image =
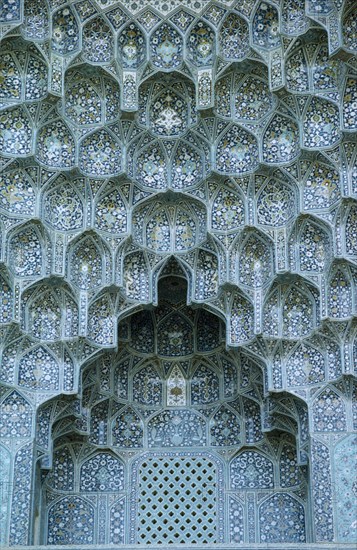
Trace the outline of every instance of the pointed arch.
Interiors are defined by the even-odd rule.
[[[245,199],[243,193],[237,189],[224,186],[217,186],[217,188],[211,199],[211,230],[214,232],[226,232],[236,230],[243,226],[245,221]]]
[[[166,71],[180,66],[183,59],[183,40],[180,34],[176,31],[174,27],[168,23],[165,22],[160,24],[152,34],[150,40],[150,57],[154,66]]]
[[[263,161],[269,164],[278,164],[286,162],[290,162],[300,154],[300,144],[299,129],[297,123],[290,117],[283,116],[278,113],[273,116],[269,122],[263,137]]]
[[[253,488],[268,489],[274,487],[274,469],[272,461],[262,453],[255,450],[243,450],[234,457],[230,464],[230,480],[232,489],[255,489]]]
[[[247,172],[253,171],[258,166],[258,144],[255,136],[238,125],[235,124],[230,126],[228,130],[218,139],[216,149],[215,167],[219,173],[237,175]]]
[[[14,170],[4,171],[0,176],[0,193],[1,199],[0,204],[0,208],[10,215],[23,216],[33,216],[35,213],[35,209],[37,194],[37,189],[32,180],[26,171],[22,169],[16,169]]]
[[[340,119],[338,107],[333,103],[327,100],[313,96],[308,102],[303,119],[303,146],[312,149],[318,149],[329,148],[340,140]]]
[[[301,219],[296,222],[296,227],[291,236],[291,244],[299,271],[309,273],[323,273],[327,268],[332,257],[332,235],[329,227],[321,221],[310,216],[305,218]]]
[[[24,305],[22,312],[22,324],[23,328],[36,338],[47,341],[52,341],[70,337],[72,338],[78,335],[78,324],[79,316],[77,303],[69,287],[60,281],[52,280],[45,280],[38,284],[33,285],[24,292],[22,297]]]
[[[319,297],[317,291],[313,286],[297,278],[296,281],[288,285],[280,284],[275,284],[269,293],[263,308],[263,334],[269,335],[273,337],[282,337],[290,339],[298,339],[309,334],[314,330],[318,323],[317,311],[318,313]]]
[[[36,150],[36,157],[39,162],[48,167],[66,170],[70,169],[75,165],[76,149],[74,137],[68,126],[60,119],[43,125],[39,130],[37,135]]]
[[[103,292],[100,296],[91,303],[88,309],[88,324],[87,335],[88,339],[98,345],[105,347],[112,347],[115,345],[117,338],[116,316],[112,296],[107,292]]]
[[[119,187],[115,185],[110,188],[110,181],[101,192],[100,192],[95,201],[95,218],[94,225],[97,230],[103,231],[117,235],[126,235],[128,231],[128,211],[130,207],[120,191]]]
[[[302,386],[321,383],[325,381],[327,376],[326,371],[325,359],[322,353],[314,347],[305,343],[300,343],[288,357],[285,368],[286,368],[287,387]]]
[[[43,229],[41,225],[30,221],[18,227],[9,234],[8,241],[8,260],[10,270],[18,277],[39,277],[43,276],[45,271],[46,249],[46,242]]]
[[[118,53],[119,61],[125,69],[137,69],[143,64],[147,56],[147,47],[145,35],[137,24],[131,21],[120,31],[118,38]]]
[[[227,447],[232,446],[240,445],[242,436],[241,432],[242,428],[242,423],[240,418],[233,409],[226,405],[222,405],[210,420],[210,442],[214,447],[221,446]]]
[[[20,391],[14,390],[4,396],[0,404],[1,408],[0,431],[2,437],[19,437],[23,438],[32,436],[34,419],[33,412],[33,407],[22,395]]]
[[[192,145],[180,140],[174,150],[171,171],[171,185],[173,189],[182,190],[195,186],[203,180],[205,175],[205,159],[203,151]]]
[[[166,189],[168,186],[168,177],[166,168],[168,164],[165,152],[163,147],[159,141],[155,141],[140,149],[138,153],[135,152],[134,176],[137,181],[147,188],[159,190]]]
[[[106,251],[101,240],[97,238],[95,234],[89,233],[84,233],[72,244],[67,253],[68,254],[67,269],[68,277],[75,286],[81,290],[87,290],[101,286],[104,282],[104,271],[108,266],[108,259],[106,256]]]
[[[113,446],[121,448],[134,448],[134,449],[143,447],[143,422],[139,415],[131,407],[127,407],[115,416],[112,421],[111,435]]]
[[[303,192],[303,202],[305,211],[318,210],[316,211],[327,209],[333,207],[341,197],[340,184],[340,177],[339,173],[334,166],[325,163],[320,161],[317,161],[311,165],[305,177]]]
[[[165,356],[174,357],[191,355],[194,351],[194,346],[192,330],[192,324],[187,317],[180,313],[175,311],[173,311],[159,323],[157,328],[158,340],[158,355]]]
[[[83,184],[82,180],[69,180],[61,174],[44,187],[42,198],[42,214],[45,221],[54,229],[58,231],[77,231],[83,228],[85,215],[84,208],[84,198],[78,188]]]
[[[328,310],[329,314],[332,318],[341,319],[350,317],[353,312],[353,299],[352,286],[351,282],[353,279],[348,268],[342,265],[334,266],[329,279],[328,294]]]
[[[181,302],[189,303],[193,285],[193,275],[191,267],[186,261],[187,257],[169,256],[155,266],[152,277],[153,285],[153,304],[158,304],[160,300],[172,299],[172,292],[175,292],[175,302],[177,303]]]
[[[312,404],[312,423],[314,431],[319,432],[341,432],[347,430],[346,419],[346,408],[343,397],[333,389],[328,386],[317,395]]]
[[[106,451],[104,452],[97,452],[89,458],[82,462],[80,467],[79,482],[80,491],[85,493],[102,492],[113,492],[122,491],[124,488],[124,469],[122,461],[111,452]]]
[[[268,84],[263,78],[259,78],[256,76],[246,76],[240,78],[234,86],[233,103],[233,115],[236,120],[242,120],[246,122],[251,121],[257,121],[265,117],[271,113],[277,102],[276,98],[269,90]],[[284,120],[279,120],[280,124]],[[290,127],[293,125],[290,121]],[[296,125],[294,129],[295,132]]]
[[[219,385],[219,377],[212,367],[203,362],[199,362],[194,371],[190,382],[191,398],[191,403],[194,405],[202,404],[207,405],[218,401],[220,397]]]
[[[279,18],[279,13],[276,7],[265,1],[259,3],[255,11],[252,22],[252,42],[255,47],[259,49],[270,50],[279,47],[281,43],[278,31],[280,23]]]
[[[162,405],[162,396],[163,392],[161,376],[155,364],[148,362],[143,365],[133,376],[133,401],[141,405],[156,407]]]
[[[215,57],[215,33],[213,29],[206,21],[198,20],[192,28],[191,28],[186,40],[186,50],[188,53],[188,59],[197,67],[212,65]]]
[[[82,33],[82,55],[85,60],[93,64],[106,64],[111,62],[114,56],[114,38],[110,27],[103,16],[99,16],[90,20],[83,26]]]
[[[23,22],[21,26],[21,33],[27,41],[28,40],[41,41],[49,38],[49,10],[47,0],[31,0],[24,5],[24,13]]]
[[[267,178],[263,185],[256,192],[256,199],[257,223],[263,226],[278,227],[284,227],[293,217],[296,213],[298,205],[298,197],[296,185],[290,182],[286,183],[273,177],[274,178]]]
[[[252,288],[260,288],[267,285],[270,281],[273,275],[274,270],[273,265],[274,255],[271,241],[260,232],[256,231],[249,231],[242,235],[240,244],[236,248],[236,253],[234,257],[234,261],[237,265],[238,277],[240,283]]]
[[[260,531],[260,538],[261,542],[275,543],[283,541],[287,543],[303,543],[306,541],[305,526],[305,512],[303,504],[296,498],[287,493],[282,492],[269,497],[260,504],[259,509]],[[288,513],[284,512],[288,510]]]
[[[186,379],[177,363],[174,363],[166,382],[166,406],[185,406],[187,402],[187,384]]]
[[[118,138],[106,129],[99,129],[83,138],[79,145],[79,167],[84,175],[99,177],[101,178],[111,176],[119,175],[123,171],[122,145]]]
[[[59,363],[47,347],[39,344],[24,353],[19,361],[18,370],[18,385],[29,390],[37,391],[39,390],[51,392],[56,392],[59,390],[60,382]]]
[[[252,303],[241,292],[237,291],[232,294],[228,315],[227,330],[228,328],[228,345],[236,346],[248,341],[253,338],[253,321],[254,311]]]
[[[94,539],[94,506],[87,500],[78,496],[67,496],[58,500],[51,504],[48,510],[48,527],[47,544],[72,544],[76,545],[85,543],[92,544]],[[86,526],[85,530],[73,529],[73,524],[79,523]]]
[[[281,23],[283,32],[287,33],[288,35],[293,36],[304,32],[308,28],[309,24],[308,20],[305,14],[305,4],[304,0],[283,0],[281,7]]]
[[[33,150],[33,129],[32,122],[24,107],[12,107],[2,111],[0,122],[0,152],[6,156],[26,157],[32,154]]]
[[[54,52],[59,55],[64,56],[72,55],[78,51],[80,47],[80,38],[79,25],[75,13],[70,4],[61,7],[52,14],[52,28],[51,47]]]
[[[240,61],[246,57],[249,52],[249,31],[247,23],[244,19],[233,12],[229,12],[226,16],[223,21],[219,30],[219,44],[220,52],[223,58],[228,61]]]

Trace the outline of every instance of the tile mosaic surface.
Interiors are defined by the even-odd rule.
[[[355,0],[196,0],[129,0],[4,0],[0,7],[0,533],[1,546],[164,544],[255,544],[354,543],[357,537],[355,468],[357,417],[357,169],[356,165],[357,93],[357,13]]]

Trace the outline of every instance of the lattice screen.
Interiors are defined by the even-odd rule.
[[[146,543],[216,543],[216,467],[210,460],[200,457],[151,457],[141,465],[139,476],[138,534],[137,542],[141,544]]]

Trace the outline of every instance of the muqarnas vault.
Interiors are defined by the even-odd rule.
[[[247,548],[254,543],[282,548],[293,542],[305,548],[352,548],[357,536],[357,492],[354,475],[357,434],[357,364],[356,285],[357,257],[356,78],[357,12],[354,0],[185,1],[45,0],[2,0],[0,8],[1,57],[0,72],[0,209],[1,213],[0,314],[1,333],[0,396],[1,546],[167,544],[220,544]]]

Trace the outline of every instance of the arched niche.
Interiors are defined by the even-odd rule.
[[[80,41],[79,24],[74,11],[70,4],[62,6],[52,13],[52,25],[51,48],[54,53],[62,56],[67,57],[77,53],[80,48]]]
[[[150,78],[141,85],[139,91],[139,107],[138,122],[146,127],[155,135],[159,137],[168,138],[177,137],[181,135],[189,128],[197,122],[197,118],[195,102],[195,89],[193,83],[189,79],[178,73],[174,73],[174,76],[166,77],[164,74],[158,81],[157,77]]]
[[[14,229],[10,234],[8,238],[8,260],[10,269],[16,277],[25,278],[34,278],[43,276],[48,269],[47,258],[48,241],[47,236],[39,223],[30,221]]]
[[[353,315],[355,300],[356,287],[355,283],[356,279],[356,271],[354,267],[350,268],[348,264],[340,263],[336,263],[331,267],[328,282],[328,294],[327,298],[328,312],[329,316],[333,319],[341,319],[348,318]]]
[[[65,170],[69,170],[75,165],[76,159],[76,147],[73,133],[65,123],[60,118],[55,121],[44,124],[38,131],[37,135],[36,152],[36,159],[42,164],[50,168]]]
[[[62,232],[69,231],[77,231],[83,228],[85,216],[84,199],[82,192],[83,186],[83,180],[79,178],[69,179],[61,174],[53,179],[45,186],[42,196],[42,214],[44,219],[53,230]]]
[[[102,128],[103,129],[94,130],[90,135],[86,135],[81,141],[79,145],[78,162],[79,169],[84,175],[101,178],[120,175],[124,168],[123,163],[122,144],[116,135],[112,131]]]
[[[174,69],[180,66],[183,60],[183,39],[181,35],[171,24],[164,22],[156,28],[156,30],[151,34],[150,41],[150,59],[154,66],[162,70],[166,71]]]
[[[21,40],[13,40],[9,40],[4,43],[3,64],[0,72],[2,80],[2,88],[0,94],[1,99],[10,104],[43,100],[47,96],[48,84],[48,67],[43,57],[35,46],[29,46]]]
[[[261,232],[248,230],[242,233],[241,237],[235,244],[232,251],[234,266],[230,267],[235,276],[236,280],[241,284],[247,287],[257,289],[266,286],[272,280],[273,274],[273,263],[274,257],[273,248],[271,240]]]
[[[86,291],[97,288],[105,284],[111,264],[111,258],[106,246],[100,237],[93,232],[88,232],[83,234],[73,242],[67,251],[68,258],[67,267],[67,276],[71,283],[79,289]]]
[[[191,29],[186,40],[186,49],[188,53],[188,58],[191,63],[197,67],[208,66],[212,65],[214,60],[216,47],[215,40],[215,33],[212,27],[203,20],[198,20]]]
[[[286,226],[293,218],[296,213],[298,205],[298,191],[296,185],[291,181],[284,181],[280,178],[255,176],[255,192],[256,214],[258,225],[268,228],[277,228]]]
[[[4,171],[0,177],[0,187],[1,199],[0,208],[6,213],[11,216],[32,217],[35,213],[37,193],[37,186],[26,170],[20,169],[13,169],[15,170]]]
[[[308,91],[310,86],[309,77],[309,69],[306,58],[306,54],[303,48],[299,47],[292,52],[290,54],[287,58],[285,66],[287,87],[289,91],[302,93]]]
[[[185,257],[181,258],[176,258],[172,256],[159,263],[153,272],[152,278],[153,282],[153,301],[156,306],[162,300],[168,299],[177,303],[190,303],[193,284],[193,274],[189,264],[185,262]]]
[[[278,31],[280,22],[279,13],[276,7],[270,3],[265,1],[259,3],[255,11],[252,22],[252,43],[256,48],[268,51],[276,48],[280,46],[280,39]]]
[[[275,96],[270,92],[266,79],[255,75],[254,76],[241,73],[230,72],[217,80],[215,92],[216,92],[216,101],[215,110],[217,114],[223,117],[232,118],[239,122],[249,122],[254,124],[271,113],[276,106],[277,100]]]
[[[82,30],[82,57],[88,62],[92,64],[108,64],[113,60],[114,54],[114,39],[111,28],[103,16],[98,16],[85,23]]]
[[[117,81],[103,69],[99,67],[95,68],[87,64],[82,65],[70,68],[65,72],[64,85],[65,87],[63,104],[61,109],[65,118],[76,126],[87,128],[95,127],[102,123],[109,123],[114,121],[119,118],[119,113],[120,91]]]
[[[113,347],[116,343],[117,339],[116,306],[116,298],[104,290],[100,293],[99,297],[94,298],[89,305],[88,310],[88,321],[87,336],[90,341],[102,347]]]
[[[309,334],[320,324],[319,307],[319,295],[315,287],[305,282],[301,279],[297,277],[295,281],[287,284],[281,284],[277,283],[273,285],[265,301],[263,309],[263,334],[269,337],[281,337],[289,339],[298,339]]]
[[[283,0],[281,7],[281,24],[283,32],[291,36],[293,36],[302,33],[307,29],[309,25],[309,21],[305,14],[305,5],[304,0]]]
[[[340,198],[341,194],[340,185],[340,176],[338,170],[332,165],[319,160],[310,164],[304,175],[303,196],[303,207],[305,211],[311,211],[322,212],[334,206]]]
[[[202,242],[203,242],[206,236],[206,210],[201,202],[191,200],[189,204],[184,197],[179,196],[175,197],[162,195],[161,199],[150,200],[133,209],[133,216],[132,220],[133,230],[133,242],[159,254],[182,253],[189,251]]]
[[[291,262],[294,269],[307,275],[311,275],[319,273],[323,273],[328,269],[332,256],[332,244],[333,244],[331,232],[329,226],[316,218],[312,216],[305,216],[297,221],[290,235],[290,248],[292,256]]]
[[[299,128],[297,122],[294,118],[278,114],[277,112],[271,119],[268,124],[263,139],[263,162],[270,164],[277,164],[290,162],[299,156],[300,150],[299,142],[300,144]]]
[[[217,141],[216,148],[215,168],[220,174],[235,175],[240,175],[247,172],[252,172],[258,165],[258,144],[254,135],[235,123],[227,128],[219,137]]]
[[[27,157],[33,153],[33,123],[24,105],[20,107],[11,107],[2,111],[0,123],[0,151],[4,156],[23,157]]]
[[[307,103],[304,114],[303,123],[303,146],[308,149],[323,149],[331,146],[340,140],[340,118],[338,106],[334,103],[324,99],[313,96]]]
[[[126,69],[137,69],[144,63],[147,57],[147,41],[145,35],[140,26],[132,21],[130,21],[120,32],[118,36],[118,55],[120,64]]]
[[[43,280],[40,284],[33,285],[24,292],[22,296],[22,325],[23,329],[36,339],[47,341],[53,341],[70,338],[74,338],[78,336],[78,322],[79,318],[78,307],[76,300],[70,288],[66,285],[55,279]]]
[[[246,20],[239,16],[235,12],[231,12],[224,18],[219,29],[219,54],[227,61],[240,61],[246,57],[249,52],[249,29]]]
[[[41,41],[41,42],[49,38],[50,22],[50,12],[47,0],[44,1],[40,0],[29,0],[24,7],[24,13],[23,22],[20,28],[22,36],[27,40]]]

